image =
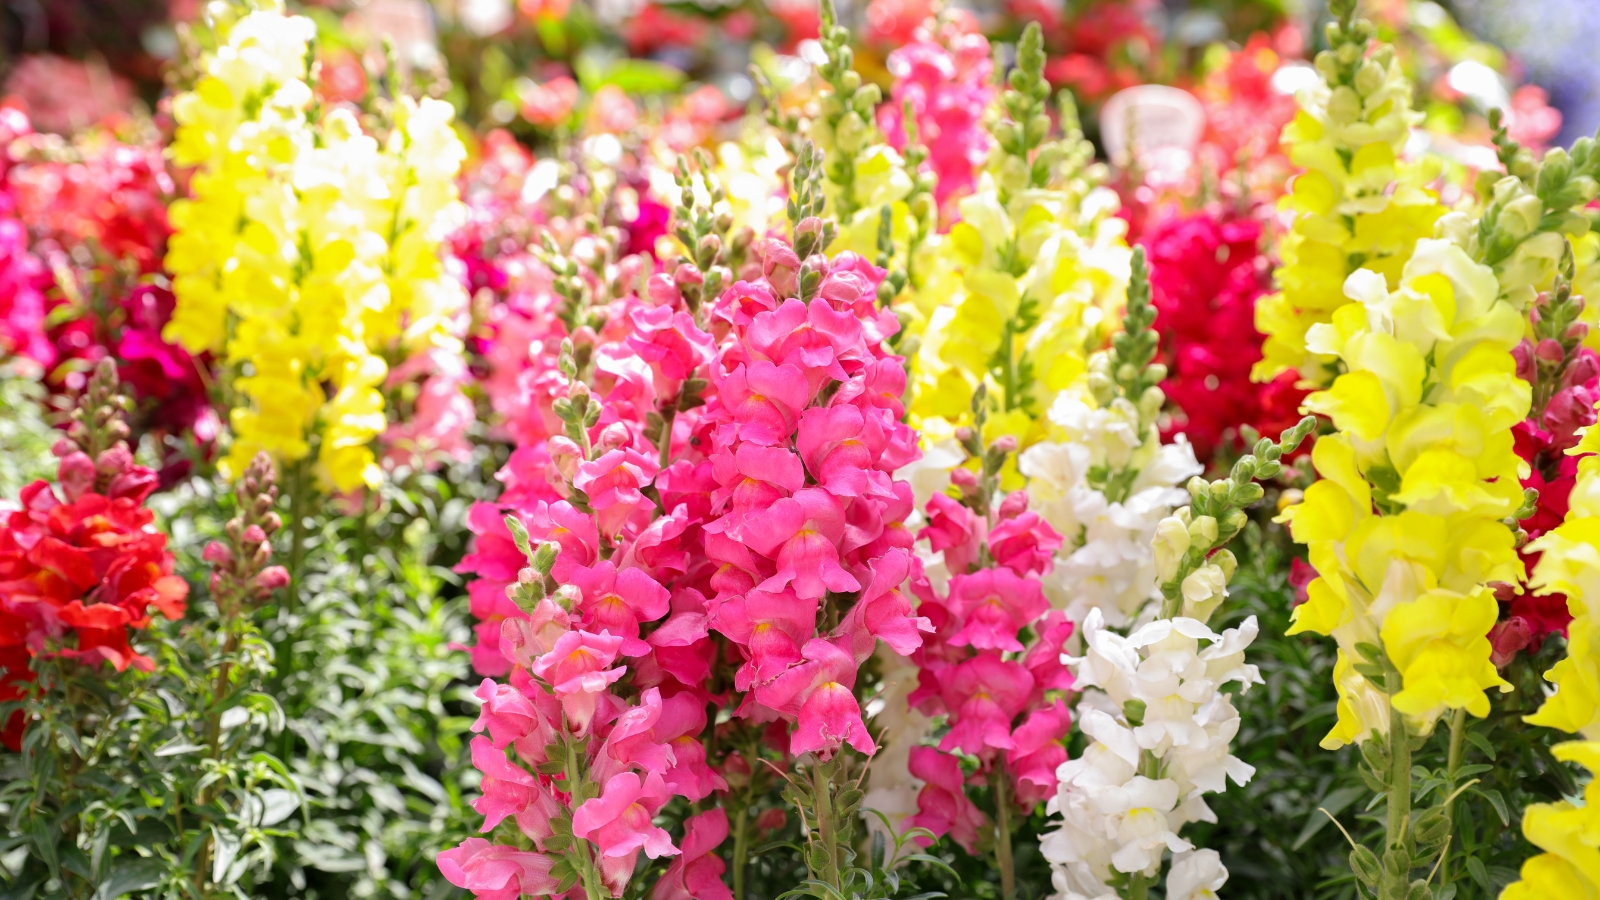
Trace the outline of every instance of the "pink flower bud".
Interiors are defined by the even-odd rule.
[[[284,587],[290,583],[290,576],[286,568],[282,566],[271,566],[261,571],[256,578],[256,587],[258,591],[265,593]]]
[[[62,441],[57,444],[65,444],[73,449],[62,457],[58,466],[58,480],[68,502],[75,502],[85,493],[93,490],[96,478],[95,467],[87,454],[80,451],[70,442]]]
[[[1551,399],[1542,418],[1542,425],[1551,435],[1551,447],[1559,451],[1576,445],[1579,439],[1577,431],[1595,423],[1597,418],[1593,396],[1584,386],[1575,386],[1559,390]]]
[[[1528,646],[1532,639],[1532,630],[1527,621],[1520,616],[1514,616],[1498,624],[1488,633],[1491,644],[1491,662],[1498,668],[1502,668],[1511,662],[1517,653]]]
[[[227,566],[232,565],[235,559],[233,551],[220,541],[212,541],[206,545],[201,556],[203,560],[216,566]]]
[[[1592,351],[1585,349],[1580,349],[1568,366],[1563,376],[1563,387],[1569,387],[1575,385],[1585,385],[1600,375],[1600,358]]]
[[[583,454],[578,445],[568,438],[558,435],[547,439],[547,450],[551,459],[551,464],[563,482],[570,483],[577,473],[578,467],[583,460]]]
[[[951,476],[951,483],[962,489],[978,487],[978,475],[970,469],[958,468],[952,471]]]
[[[266,533],[260,525],[252,524],[243,532],[243,540],[247,543],[259,544],[264,542],[268,539]]]
[[[1567,340],[1581,342],[1586,338],[1589,332],[1589,327],[1586,323],[1579,321],[1571,324],[1566,331],[1564,336]]]
[[[1028,510],[1028,497],[1025,490],[1018,490],[1007,495],[1002,502],[998,511],[998,516],[1001,520],[1014,518]]]
[[[704,275],[695,264],[685,262],[679,265],[673,272],[673,279],[676,285],[681,288],[693,285],[699,285],[704,283]]]
[[[1535,354],[1538,360],[1546,362],[1559,363],[1565,358],[1565,350],[1557,339],[1545,338],[1539,342],[1535,349]]]
[[[1533,346],[1531,342],[1525,339],[1510,351],[1516,364],[1516,372],[1518,377],[1525,381],[1532,383],[1536,378],[1536,370],[1533,360]]]
[[[659,306],[676,306],[682,301],[682,294],[670,275],[662,272],[651,275],[647,282],[647,295],[652,302]]]
[[[630,434],[626,426],[620,422],[615,422],[602,429],[596,445],[604,452],[619,449],[628,446],[631,440]]]
[[[95,461],[95,466],[98,473],[108,478],[114,477],[127,469],[133,462],[133,458],[127,447],[119,443],[101,453]]]
[[[1004,435],[994,441],[991,446],[996,452],[1009,453],[1015,452],[1018,446],[1018,442],[1015,436],[1009,435]]]
[[[51,453],[58,458],[63,458],[75,452],[80,452],[80,448],[78,444],[67,438],[64,437],[57,440],[52,446]]]

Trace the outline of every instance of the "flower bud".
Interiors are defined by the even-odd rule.
[[[998,511],[998,517],[1003,520],[1017,517],[1028,510],[1029,499],[1026,490],[1017,490],[1007,495],[1002,502]]]
[[[1190,532],[1183,521],[1175,516],[1170,516],[1163,519],[1158,523],[1153,541],[1153,547],[1158,578],[1163,584],[1171,582],[1175,578],[1182,559],[1191,547]]]
[[[1521,616],[1512,616],[1507,620],[1497,623],[1489,633],[1491,648],[1491,663],[1497,668],[1503,668],[1511,662],[1519,651],[1529,646],[1532,641],[1532,629],[1527,621]]]
[[[202,553],[202,559],[214,566],[231,566],[235,560],[232,550],[225,544],[219,541],[212,541],[206,545]]]
[[[1537,376],[1534,360],[1534,347],[1531,341],[1524,339],[1516,347],[1512,348],[1511,353],[1516,365],[1516,373],[1519,378],[1530,383],[1536,380]]]
[[[256,577],[255,582],[256,589],[261,592],[267,593],[290,584],[290,576],[286,568],[282,566],[272,566],[262,570]]]
[[[1580,349],[1568,366],[1563,376],[1563,386],[1583,385],[1600,375],[1600,358],[1591,351]]]

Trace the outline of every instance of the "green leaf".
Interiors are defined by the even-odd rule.
[[[1496,760],[1496,755],[1495,748],[1485,735],[1478,731],[1468,730],[1465,735],[1467,741],[1471,743],[1491,761]]]
[[[1508,826],[1512,823],[1506,802],[1499,790],[1495,789],[1480,790],[1473,787],[1472,792],[1480,795],[1492,806],[1504,825]]]
[[[1482,861],[1475,856],[1467,856],[1465,863],[1465,867],[1469,875],[1473,880],[1483,891],[1488,892],[1490,888],[1489,875]]]
[[[159,859],[140,858],[135,856],[119,858],[107,881],[102,882],[94,896],[95,900],[115,900],[129,893],[154,887],[160,883],[162,875],[165,870],[165,864]]]

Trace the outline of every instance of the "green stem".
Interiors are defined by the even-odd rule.
[[[1003,371],[1004,409],[1008,411],[1017,408],[1016,387],[1017,375],[1014,348],[1014,334],[1012,322],[1008,320],[1003,327],[1001,351],[1003,358]]]
[[[291,541],[289,559],[290,580],[285,595],[285,608],[291,612],[297,609],[299,602],[299,593],[302,577],[305,531],[304,523],[306,510],[305,484],[306,460],[299,460],[292,465],[290,506],[291,528]]]
[[[747,865],[748,845],[749,793],[748,788],[745,792],[747,801],[736,812],[734,824],[734,845],[732,867],[732,889],[735,900],[744,900],[744,890],[745,870]]]
[[[1149,887],[1149,878],[1141,872],[1133,874],[1128,881],[1126,900],[1147,900]]]
[[[1390,688],[1390,732],[1389,736],[1391,764],[1387,802],[1385,849],[1403,845],[1408,831],[1411,808],[1411,753],[1409,737],[1403,714],[1393,706],[1392,699],[1401,684],[1401,676],[1394,666],[1386,660],[1386,683]],[[1409,870],[1393,879],[1393,886],[1402,896],[1409,880]],[[1385,881],[1390,881],[1393,876],[1386,870]]]
[[[1459,709],[1454,712],[1451,721],[1450,739],[1447,759],[1448,791],[1447,797],[1455,794],[1457,773],[1461,762],[1463,752],[1466,721],[1466,709]],[[1451,882],[1450,849],[1447,844],[1440,865],[1440,880],[1439,885],[1441,889]],[[1445,811],[1454,832],[1454,800],[1450,800]]]
[[[996,801],[996,840],[995,853],[997,865],[1000,871],[1002,900],[1012,900],[1015,896],[1015,874],[1011,838],[1011,799],[1009,791],[1009,774],[1003,757],[991,775]]]
[[[573,844],[577,852],[581,882],[588,900],[609,900],[610,893],[604,886],[587,840],[574,838]],[[575,807],[588,798],[585,783],[579,760],[576,744],[569,731],[564,738],[566,753],[566,773]]]
[[[823,770],[825,764],[818,759],[813,770],[814,817],[817,823],[818,839],[824,849],[824,871],[816,874],[838,893],[842,889],[838,860],[837,839],[832,807],[831,781]]]

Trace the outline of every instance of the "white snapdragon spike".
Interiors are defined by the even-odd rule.
[[[1244,651],[1258,633],[1254,617],[1218,635],[1196,618],[1157,619],[1124,636],[1111,631],[1097,608],[1083,622],[1084,656],[1062,658],[1072,667],[1079,686],[1091,690],[1079,707],[1079,726],[1091,741],[1082,756],[1059,767],[1060,788],[1048,811],[1061,816],[1061,826],[1043,839],[1042,850],[1055,869],[1056,888],[1063,900],[1090,900],[1115,895],[1106,885],[1118,873],[1157,876],[1166,850],[1176,854],[1168,892],[1175,897],[1205,897],[1227,878],[1214,851],[1195,851],[1178,833],[1189,821],[1216,821],[1203,796],[1225,790],[1228,780],[1244,785],[1255,770],[1228,752],[1239,725],[1239,714],[1220,687],[1235,681],[1245,688],[1262,681],[1256,667],[1244,662]]]
[[[1069,390],[1059,394],[1048,415],[1066,439],[1036,444],[1021,455],[1018,468],[1029,480],[1030,508],[1038,510],[1065,539],[1052,573],[1043,580],[1049,597],[1074,621],[1082,621],[1091,609],[1099,609],[1110,625],[1120,628],[1137,619],[1141,608],[1156,595],[1157,577],[1151,547],[1156,525],[1189,497],[1179,485],[1202,470],[1186,440],[1163,445],[1153,431],[1139,439],[1139,410],[1123,399],[1099,409]],[[1136,473],[1122,498],[1114,500],[1090,483],[1090,474],[1095,469]]]

